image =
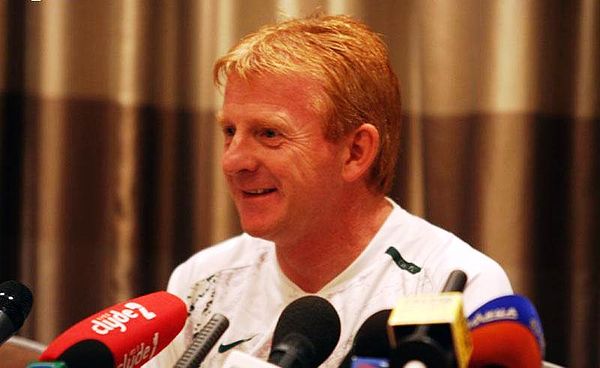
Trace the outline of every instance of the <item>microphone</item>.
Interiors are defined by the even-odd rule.
[[[229,325],[229,320],[224,316],[220,314],[214,314],[204,327],[194,336],[192,343],[177,362],[174,368],[195,368],[199,367],[217,341],[223,334]]]
[[[38,360],[47,362],[54,361],[63,361],[68,368],[137,368],[144,364],[152,358],[174,339],[184,326],[187,316],[187,309],[183,301],[176,296],[164,291],[160,291],[126,301],[105,309],[81,321],[64,332],[53,341],[42,354]]]
[[[334,307],[326,299],[316,296],[306,296],[295,300],[284,309],[276,325],[272,342],[272,347],[267,361],[281,368],[315,368],[325,361],[333,351],[339,340],[341,327],[340,319]]]
[[[392,311],[388,323],[388,330],[392,354],[391,361],[394,367],[403,367],[413,365],[432,367],[466,367],[472,350],[472,346],[463,312],[462,295],[467,279],[466,275],[463,271],[455,270],[449,276],[440,295],[418,295],[401,298],[396,306]]]
[[[463,292],[466,285],[467,275],[463,271],[459,270],[455,270],[450,273],[442,290],[442,293],[447,292]]]
[[[350,350],[341,363],[340,368],[349,368],[355,365],[366,363],[363,358],[373,358],[383,360],[389,362],[391,358],[391,349],[389,343],[387,332],[387,324],[391,311],[389,308],[375,313],[366,319],[357,331]],[[372,364],[372,361],[367,364]]]
[[[33,303],[33,296],[29,288],[17,281],[10,280],[0,283],[0,345],[17,332],[22,326],[25,320],[29,314]]]
[[[540,368],[545,352],[545,341],[540,319],[532,303],[526,297],[519,295],[507,295],[489,301],[471,314],[468,318],[468,322],[473,343],[473,351],[469,366],[475,368],[494,366],[498,367]]]

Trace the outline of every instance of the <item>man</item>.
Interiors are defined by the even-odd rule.
[[[340,315],[342,329],[339,344],[321,367],[337,367],[349,349],[355,333],[367,317],[380,310],[393,308],[400,296],[439,292],[451,270],[462,269],[469,279],[464,295],[465,313],[469,313],[489,299],[512,292],[509,281],[500,266],[453,235],[406,212],[385,195],[390,188],[399,145],[400,117],[400,97],[397,79],[390,65],[387,50],[380,38],[363,24],[346,16],[313,16],[266,27],[246,37],[226,55],[217,61],[214,70],[216,84],[225,85],[224,102],[218,120],[225,138],[222,166],[245,233],[202,251],[178,267],[171,276],[168,288],[188,303],[190,315],[184,331],[155,361],[155,366],[170,367],[181,355],[193,337],[215,312],[229,317],[230,326],[202,366],[219,367],[233,348],[264,359],[268,356],[273,330],[281,312],[291,301],[308,294],[316,294],[329,300]]]

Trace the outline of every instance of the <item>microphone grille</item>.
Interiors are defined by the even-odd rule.
[[[354,339],[352,349],[355,355],[366,357],[389,357],[390,353],[390,349],[387,331],[387,322],[390,316],[391,310],[388,309],[377,312],[366,319],[359,329]]]
[[[273,338],[272,346],[276,346],[285,339],[289,334],[296,334],[304,336],[314,345],[315,351],[315,362],[314,367],[320,365],[333,351],[340,337],[341,325],[338,314],[334,307],[326,299],[313,295],[309,295],[295,300],[286,307],[282,313],[277,323]]]
[[[191,345],[190,346],[176,363],[174,368],[199,367],[201,362],[205,359],[211,349],[229,326],[229,320],[223,315],[217,313],[213,315],[209,321],[194,337]]]
[[[115,360],[112,352],[109,347],[100,341],[92,339],[87,339],[78,342],[69,347],[58,356],[57,360],[63,361],[68,368],[103,368],[116,367]]]
[[[0,310],[5,312],[14,324],[17,329],[22,326],[31,309],[33,302],[33,296],[30,290],[25,285],[13,280],[9,280],[0,284]]]

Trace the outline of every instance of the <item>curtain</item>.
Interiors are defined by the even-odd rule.
[[[241,231],[220,172],[221,135],[213,119],[223,96],[212,86],[211,64],[242,36],[280,18],[320,12],[353,14],[384,36],[401,83],[404,117],[401,154],[391,197],[412,212],[451,231],[498,261],[508,273],[515,291],[530,298],[540,313],[547,341],[546,360],[573,367],[600,366],[600,203],[599,2],[595,0],[406,0],[402,1],[332,0],[200,0],[196,1],[88,0],[4,0],[0,6],[0,280],[19,279],[31,287],[35,298],[34,309],[19,334],[47,343],[72,324],[109,305],[165,287],[172,269],[193,253]]]

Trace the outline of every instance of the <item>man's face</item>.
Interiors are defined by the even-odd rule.
[[[325,139],[322,127],[324,116],[312,107],[315,97],[320,91],[316,83],[308,79],[273,76],[255,77],[246,82],[233,74],[228,80],[224,98],[223,108],[219,119],[225,139],[222,167],[232,196],[240,216],[242,227],[249,234],[278,242],[295,241],[326,230],[336,216],[336,208],[343,183],[341,172],[343,160],[343,143],[331,143]]]

